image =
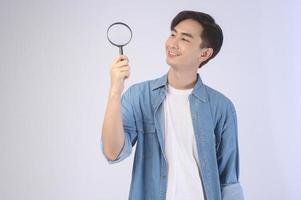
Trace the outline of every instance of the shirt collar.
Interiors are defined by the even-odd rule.
[[[206,88],[205,88],[201,78],[199,74],[197,74],[197,81],[192,92],[192,95],[196,96],[199,99],[204,102],[206,102],[207,101]],[[168,82],[167,75],[168,74],[166,74],[161,77],[151,82],[151,87],[152,91],[156,90],[160,88],[162,88],[165,90]]]

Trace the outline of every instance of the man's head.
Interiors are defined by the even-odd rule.
[[[174,18],[171,23],[171,34],[166,43],[167,59],[167,63],[171,65],[181,64],[186,65],[198,65],[198,69],[199,68],[208,62],[208,61],[216,56],[220,50],[223,42],[223,34],[221,29],[218,24],[216,24],[213,18],[209,15],[204,13],[193,11],[183,11],[178,14]]]

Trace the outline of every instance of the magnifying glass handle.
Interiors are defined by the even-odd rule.
[[[123,55],[123,47],[121,45],[119,48],[119,54],[122,55]]]

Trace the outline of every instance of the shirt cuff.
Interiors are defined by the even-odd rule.
[[[242,188],[240,184],[241,183],[234,183],[236,184],[231,184],[225,185],[221,187],[222,195],[222,199],[225,200],[244,200],[244,197]]]

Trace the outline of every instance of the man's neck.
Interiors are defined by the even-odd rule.
[[[180,89],[189,89],[193,88],[196,83],[197,79],[197,73],[195,72],[182,72],[176,71],[172,69],[169,69],[168,74],[168,82],[173,88]]]

